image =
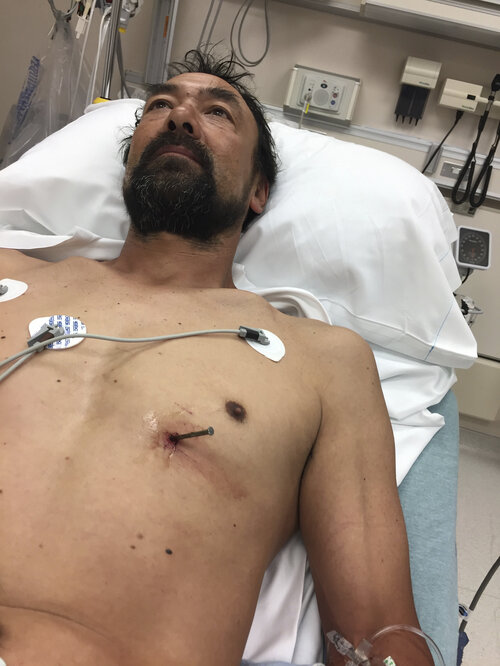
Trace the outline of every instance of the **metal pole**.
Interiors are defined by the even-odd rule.
[[[104,67],[102,92],[101,97],[105,99],[110,99],[110,94],[114,60],[118,35],[118,30],[122,4],[122,0],[113,0],[110,22],[108,29]]]
[[[153,12],[153,19],[150,38],[148,56],[145,77],[144,79],[146,83],[153,84],[166,81],[167,77],[167,66],[170,60],[171,51],[178,4],[178,0],[156,0]]]

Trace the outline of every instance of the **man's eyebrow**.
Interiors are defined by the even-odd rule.
[[[196,93],[198,97],[223,101],[230,105],[236,111],[241,113],[242,109],[242,105],[237,93],[222,87],[216,86],[212,86],[198,89]],[[146,105],[151,98],[164,94],[175,94],[179,92],[180,88],[177,84],[165,82],[167,83],[154,84],[149,87],[149,94],[146,101]]]
[[[178,85],[170,83],[165,83],[153,84],[148,87],[148,95],[146,101],[146,105],[150,98],[163,94],[167,94],[174,93],[178,91]]]
[[[226,102],[236,110],[241,111],[241,104],[238,96],[236,93],[225,88],[215,86],[201,89],[199,92],[200,97],[204,97],[218,100]]]

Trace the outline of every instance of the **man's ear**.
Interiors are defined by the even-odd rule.
[[[269,195],[269,184],[266,177],[261,173],[257,178],[254,187],[253,193],[249,203],[249,208],[257,215],[261,214],[263,211]]]

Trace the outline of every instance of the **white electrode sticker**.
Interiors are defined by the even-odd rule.
[[[270,341],[270,345],[263,345],[256,341],[245,338],[246,342],[252,346],[255,350],[273,361],[278,362],[285,356],[285,347],[280,338],[273,333],[264,329],[259,329],[262,330]]]
[[[14,299],[22,295],[26,292],[28,288],[27,284],[21,281],[5,278],[0,280],[0,302],[7,301]]]
[[[87,332],[86,326],[79,319],[66,315],[53,315],[48,317],[40,317],[30,322],[29,327],[30,336],[34,336],[41,329],[44,324],[63,328],[66,334],[85,333]],[[55,342],[47,345],[47,349],[61,350],[70,348],[82,342],[84,338],[75,337],[61,340]]]

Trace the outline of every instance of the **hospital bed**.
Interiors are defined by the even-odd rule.
[[[458,453],[458,413],[451,387],[455,381],[454,367],[470,367],[476,356],[476,343],[452,295],[460,281],[450,247],[457,234],[451,213],[436,186],[407,164],[387,154],[365,147],[274,122],[270,123],[281,161],[279,176],[265,211],[241,238],[232,272],[236,286],[256,292],[289,315],[312,317],[355,330],[371,343],[395,437],[397,478],[409,539],[414,596],[422,628],[437,642],[447,666],[455,666],[458,637],[458,613],[455,532]],[[129,227],[121,195],[122,166],[119,143],[133,128],[140,100],[119,100],[92,106],[83,117],[41,142],[0,174],[0,247],[15,248],[42,259],[57,261],[76,254],[103,261],[118,255]],[[295,535],[267,570],[244,656],[246,662],[279,662],[305,664],[323,661],[323,646],[312,581],[300,535]],[[0,280],[8,278],[0,268]]]

